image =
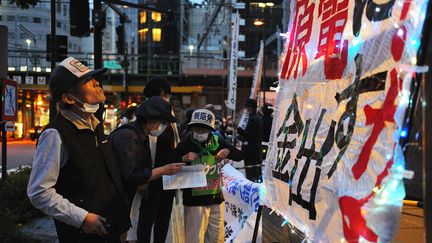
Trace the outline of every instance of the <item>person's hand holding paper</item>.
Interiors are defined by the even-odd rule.
[[[180,189],[184,188],[188,188],[203,187],[207,185],[206,176],[206,170],[205,172],[207,166],[203,164],[198,164],[194,165],[186,165],[182,166],[181,170],[174,175],[165,175],[162,177],[164,190]]]

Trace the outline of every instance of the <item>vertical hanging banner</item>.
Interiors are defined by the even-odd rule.
[[[260,49],[258,54],[254,72],[253,81],[249,98],[254,99],[256,99],[261,86],[261,77],[263,65],[264,45],[263,41],[261,41],[260,44]]]
[[[403,152],[398,140],[407,135],[407,128],[403,126],[404,111],[410,102],[410,83],[416,68],[416,58],[428,0],[359,1],[355,0],[291,0],[291,16],[286,36],[285,51],[281,58],[280,82],[270,141],[270,148],[265,162],[264,183],[267,190],[265,204],[281,215],[288,224],[302,231],[308,240],[323,242],[359,241],[374,242],[392,241],[399,228],[400,211],[405,193],[402,180],[405,167]]]
[[[228,89],[229,87],[228,98],[226,104],[227,107],[232,110],[235,111],[236,106],[237,84],[237,73],[238,55],[238,51],[239,29],[239,23],[240,19],[238,13],[234,13],[236,14],[233,14],[232,27],[232,32],[231,37],[232,35],[231,46],[230,66],[229,69],[229,84]]]
[[[260,48],[260,50],[257,57],[257,60],[254,73],[252,87],[251,85],[251,90],[249,98],[253,99],[257,99],[257,96],[260,89],[261,82],[261,78],[263,63],[263,55],[264,45],[263,41],[261,41]],[[247,111],[243,111],[242,116],[239,122],[239,128],[242,128],[244,131],[246,128],[249,117],[249,115],[245,112]]]

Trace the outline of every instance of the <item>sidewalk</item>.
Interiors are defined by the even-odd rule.
[[[43,217],[45,218],[41,218],[33,220],[24,226],[22,227],[21,232],[27,235],[32,237],[32,238],[40,240],[41,243],[54,243],[58,242],[57,240],[57,236],[54,224],[54,222],[51,217]]]
[[[423,209],[415,207],[404,207],[402,212],[400,225],[400,229],[394,242],[399,243],[424,242],[423,210]],[[44,217],[33,221],[22,228],[22,232],[35,238],[40,240],[44,243],[56,243],[57,239],[54,224],[52,219],[48,217]],[[274,232],[273,230],[271,238],[266,235],[263,240],[264,243],[271,242],[286,242],[287,238],[284,232]],[[170,227],[167,237],[167,243],[180,243],[175,240],[179,238],[174,236]],[[173,217],[171,222],[179,223],[183,222],[182,213],[172,214]],[[273,222],[275,231],[279,230],[282,231],[286,227],[280,227],[280,219],[277,219],[278,222]]]
[[[400,229],[396,238],[394,242],[403,243],[420,242],[424,242],[424,221],[423,210],[424,209],[410,206],[403,207],[400,224]]]

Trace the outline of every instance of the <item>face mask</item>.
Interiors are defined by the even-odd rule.
[[[93,114],[94,113],[99,109],[99,104],[91,105],[93,104],[84,103],[77,99],[76,97],[72,96],[70,97],[72,97],[84,107],[78,107],[77,105],[77,108],[84,112]]]
[[[162,123],[158,126],[160,127],[156,130],[151,130],[149,134],[149,135],[157,137],[161,135],[166,128],[167,126],[166,124],[162,124]]]
[[[193,138],[199,142],[201,142],[201,143],[206,141],[208,139],[209,133],[201,134],[194,132],[193,133]]]

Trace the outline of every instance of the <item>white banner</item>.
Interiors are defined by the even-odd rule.
[[[238,49],[239,27],[239,23],[240,19],[238,13],[236,13],[232,15],[234,15],[232,28],[231,53],[230,59],[229,76],[229,84],[228,89],[229,87],[228,98],[226,104],[227,107],[232,110],[235,111],[236,106],[237,84],[237,73],[238,53]]]
[[[415,69],[417,52],[427,4],[427,0],[403,0],[382,2],[346,0],[300,0],[291,2],[291,17],[285,45],[285,52],[281,59],[281,70],[278,95],[270,141],[270,149],[265,162],[264,181],[267,192],[266,205],[276,211],[291,225],[302,231],[307,240],[325,242],[391,241],[398,230],[401,204],[405,194],[402,179],[405,164],[398,138],[405,136],[407,131],[403,124],[404,112],[409,102],[412,73]]]
[[[240,128],[244,130],[246,130],[247,124],[249,119],[249,115],[246,110],[247,109],[244,109],[241,117],[239,121],[238,129],[239,128]]]
[[[261,84],[261,78],[263,63],[263,58],[264,52],[263,54],[264,48],[264,44],[262,40],[260,43],[260,49],[258,54],[256,63],[255,68],[253,79],[253,83],[252,83],[250,96],[249,98],[257,100],[258,91],[260,90]]]
[[[261,184],[252,182],[246,179],[243,174],[235,169],[231,165],[227,164],[221,169],[223,186],[222,190],[225,201],[225,210],[224,214],[225,228],[225,242],[230,242],[234,240],[243,227],[245,223],[253,212],[257,212],[260,201],[260,194]],[[249,238],[252,239],[253,227]]]
[[[253,80],[253,81],[249,98],[257,100],[257,95],[260,89],[261,82],[261,78],[263,62],[263,53],[264,45],[263,41],[261,41],[259,55],[258,53]],[[243,129],[244,130],[245,130],[249,119],[249,117],[248,113],[244,110],[242,114],[241,118],[239,122],[239,126],[238,127]]]

